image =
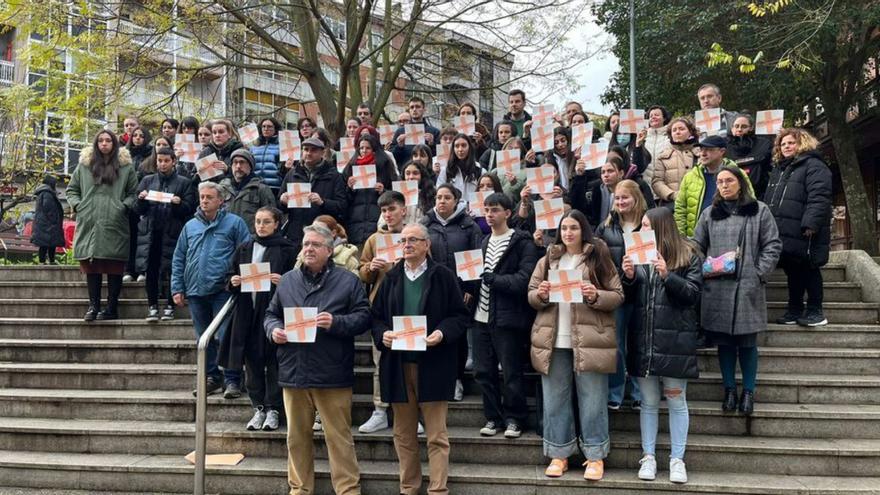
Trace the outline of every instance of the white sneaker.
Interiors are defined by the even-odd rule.
[[[638,479],[652,481],[656,479],[657,466],[655,456],[646,454],[639,462],[640,466],[638,474]]]
[[[670,460],[669,471],[669,478],[670,482],[677,483],[686,483],[688,479],[687,474],[685,463],[682,459],[674,458]]]
[[[315,420],[313,424],[313,431],[323,431],[322,421],[321,420],[320,416],[317,412],[315,415]]]
[[[142,275],[138,275],[137,280],[137,282],[144,282],[146,279],[145,275],[141,274]]]
[[[124,283],[125,282],[131,282],[133,281],[133,277],[129,274],[125,274],[122,279]]]
[[[266,414],[264,411],[262,406],[256,408],[254,415],[248,423],[246,427],[247,430],[252,431],[260,430],[266,418]]]
[[[418,422],[417,429],[417,434],[420,435],[424,434],[425,432],[424,428],[421,422]]]
[[[358,430],[362,433],[374,433],[389,428],[389,424],[387,412],[378,409],[373,411],[371,417],[363,424],[359,426]]]
[[[462,401],[463,399],[463,384],[460,380],[456,380],[454,395],[453,401]]]

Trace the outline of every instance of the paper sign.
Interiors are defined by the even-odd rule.
[[[448,144],[441,143],[436,146],[436,150],[437,154],[435,158],[435,162],[439,162],[441,165],[441,167],[446,167],[451,156],[451,146],[452,145]]]
[[[470,136],[474,135],[476,131],[475,122],[475,116],[471,115],[464,115],[453,118],[453,123],[454,127],[461,133]]]
[[[285,162],[291,159],[295,161],[301,160],[301,142],[298,134],[296,131],[284,130],[279,133],[279,159],[284,162]]]
[[[550,302],[561,303],[583,303],[583,296],[581,288],[582,282],[582,271],[575,269],[570,270],[549,270],[548,275],[548,280],[551,284],[549,299]]]
[[[296,182],[292,183],[287,183],[287,208],[311,208],[311,204],[309,200],[309,196],[311,193],[311,183],[305,182]]]
[[[149,190],[147,195],[145,199],[148,201],[151,201],[163,203],[170,203],[174,195],[173,193],[161,192],[162,191]]]
[[[537,152],[544,152],[553,150],[553,144],[554,125],[552,122],[542,126],[532,126],[530,133],[532,148]]]
[[[781,129],[783,124],[784,110],[763,110],[756,113],[755,134],[760,135],[777,135]]]
[[[249,123],[244,126],[238,129],[238,132],[241,142],[246,144],[256,142],[259,137],[259,131],[255,123]]]
[[[182,143],[194,143],[196,135],[192,134],[176,134],[174,139],[175,145]]]
[[[236,454],[207,454],[205,457],[205,466],[234,466],[240,463],[245,458],[244,454],[238,453]],[[195,450],[185,456],[185,459],[192,464],[195,464]]]
[[[377,182],[376,169],[375,163],[368,165],[360,165],[352,166],[352,175],[355,179],[355,183],[352,189],[367,189],[374,188]]]
[[[419,196],[418,181],[411,180],[409,181],[392,181],[392,190],[397,191],[404,195],[405,199],[406,199],[405,206],[418,206]]]
[[[553,124],[554,120],[554,105],[550,104],[544,104],[542,105],[538,105],[533,111],[532,119],[533,127],[538,126],[543,126]]]
[[[354,153],[356,152],[354,138],[346,137],[342,137],[339,139],[340,149],[342,151]]]
[[[469,204],[469,209],[475,217],[485,217],[485,201],[487,197],[494,193],[494,191],[478,191],[473,193],[470,199]]]
[[[383,260],[390,263],[393,263],[404,256],[402,240],[402,234],[380,234],[376,238],[374,258]]]
[[[496,168],[502,170],[502,173],[509,172],[515,174],[520,170],[521,164],[521,153],[519,149],[509,149],[496,152]]]
[[[625,254],[632,259],[633,264],[649,264],[658,258],[656,246],[655,233],[651,230],[644,230],[630,233],[624,233],[625,250]]]
[[[425,141],[424,134],[425,136],[425,128],[424,124],[408,124],[404,126],[405,145],[412,146],[419,144],[423,144]]]
[[[601,143],[593,143],[584,149],[582,150],[580,159],[584,161],[586,165],[585,167],[587,170],[592,169],[600,169],[606,162],[608,151],[608,147],[609,143],[605,142]]]
[[[645,117],[645,111],[642,109],[620,109],[618,134],[635,134],[649,125]]]
[[[295,343],[314,343],[316,339],[317,329],[316,316],[318,311],[316,307],[295,307],[293,308],[284,308],[284,329],[288,342]]]
[[[393,319],[393,325],[394,339],[392,342],[392,350],[409,351],[425,351],[426,347],[427,327],[426,316],[395,316]]]
[[[551,230],[556,229],[564,214],[564,205],[563,198],[555,198],[548,200],[534,201],[536,225],[536,229],[545,230]]]
[[[457,252],[454,253],[457,276],[463,281],[478,280],[484,269],[484,263],[481,249],[476,249],[467,251]]]
[[[223,171],[219,170],[214,167],[214,162],[219,161],[215,153],[213,153],[205,157],[199,159],[195,162],[197,171],[200,178],[204,181],[223,174]]]
[[[553,192],[554,184],[554,168],[551,166],[542,166],[538,167],[527,168],[526,171],[527,186],[531,187],[531,193],[536,194],[549,194]]]
[[[241,284],[241,291],[246,293],[263,292],[269,292],[271,288],[271,278],[270,280],[271,270],[269,262],[240,264]]]
[[[701,132],[709,134],[716,134],[721,128],[721,116],[719,107],[714,109],[697,110],[694,115],[694,121],[696,126]]]
[[[377,130],[379,134],[380,139],[380,143],[384,146],[392,143],[396,131],[396,127],[392,125],[380,125]]]
[[[203,148],[200,143],[190,142],[183,142],[181,143],[176,143],[175,148],[183,153],[179,158],[182,161],[193,163],[198,160],[198,156],[201,152]]]
[[[571,149],[574,150],[580,149],[582,150],[587,147],[592,143],[593,131],[593,124],[590,122],[576,125],[571,128],[572,136]]]

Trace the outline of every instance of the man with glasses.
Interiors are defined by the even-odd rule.
[[[381,351],[380,374],[382,400],[391,404],[394,414],[394,443],[400,466],[400,494],[417,495],[421,487],[422,475],[417,434],[419,411],[424,416],[430,472],[428,494],[448,494],[449,443],[446,423],[448,402],[453,399],[457,370],[458,347],[456,341],[465,333],[468,315],[455,273],[429,258],[430,244],[427,228],[420,224],[411,224],[402,229],[404,262],[395,264],[388,272],[375,297],[372,310],[373,318],[372,335],[376,348]],[[408,338],[394,331],[394,317],[425,316],[426,351],[392,350],[394,340]]]
[[[321,415],[329,459],[331,480],[336,495],[360,495],[359,471],[351,429],[352,388],[354,381],[355,337],[369,330],[371,321],[368,301],[362,285],[355,274],[333,264],[334,235],[326,228],[317,224],[303,228],[302,268],[289,271],[283,276],[269,305],[264,323],[265,334],[278,345],[279,384],[283,389],[284,406],[288,424],[288,480],[291,495],[314,494],[314,463],[313,424],[316,411]],[[315,340],[310,343],[289,343],[284,308],[312,308],[317,308]]]

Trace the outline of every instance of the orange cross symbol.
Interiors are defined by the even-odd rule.
[[[378,129],[381,144],[384,145],[392,143],[395,132],[395,127],[391,125],[381,125]]]
[[[242,142],[253,142],[257,140],[259,135],[256,124],[250,123],[239,129],[239,134]]]
[[[583,298],[581,290],[582,281],[580,276],[569,278],[570,272],[576,272],[576,270],[559,270],[557,271],[551,271],[551,275],[555,275],[556,281],[551,281],[551,299],[555,302],[582,302]]]
[[[644,111],[635,109],[625,109],[620,111],[619,122],[619,133],[626,133],[628,134],[637,133],[639,125],[644,122]]]
[[[405,126],[405,133],[404,131],[406,145],[413,145],[420,144],[424,142],[424,138],[425,130],[424,124],[409,124]]]
[[[767,110],[757,112],[756,121],[756,134],[765,135],[777,134],[782,127],[784,114],[783,110]]]
[[[515,173],[519,169],[520,157],[521,153],[519,149],[510,149],[506,150],[498,151],[497,168],[505,172]]]
[[[454,127],[461,133],[469,136],[475,134],[475,116],[471,115],[462,115],[454,119]]]
[[[394,346],[397,350],[410,350],[408,351],[418,350],[417,343],[417,339],[421,337],[422,339],[426,338],[427,333],[426,329],[426,325],[417,326],[414,320],[418,317],[405,316],[403,317],[394,317],[394,327],[398,329],[401,325],[403,328],[394,332],[394,337],[395,343],[401,340],[402,344]],[[418,319],[424,320],[424,316]]]
[[[593,127],[592,123],[587,123],[581,124],[572,127],[572,138],[571,149],[583,149],[588,146],[591,141],[592,141]]]
[[[605,163],[607,156],[607,147],[603,148],[603,143],[592,143],[588,148],[588,152],[586,155],[582,155],[586,162],[586,169],[594,169],[601,168]]]
[[[549,230],[556,229],[559,221],[564,213],[564,207],[560,205],[560,206],[554,208],[553,203],[557,201],[562,204],[562,198],[555,198],[552,200],[535,201],[536,219],[536,228],[543,230]],[[543,210],[539,213],[537,210]]]
[[[414,206],[418,205],[418,195],[419,191],[418,186],[418,181],[410,180],[412,181],[392,181],[392,189],[399,192],[405,196],[405,206]]]
[[[377,179],[375,165],[364,165],[360,166],[352,166],[352,175],[355,179],[354,189],[366,189],[374,187]]]
[[[550,151],[553,147],[553,123],[542,126],[532,127],[531,132],[532,142],[532,146],[535,151]]]
[[[436,159],[441,161],[445,164],[449,160],[451,153],[451,145],[442,143],[437,145],[437,152]]]
[[[284,330],[288,336],[288,340],[292,342],[303,343],[314,342],[314,334],[317,328],[316,319],[317,308],[285,308],[285,314],[286,320]]]
[[[626,243],[626,254],[632,258],[634,264],[646,264],[651,262],[656,256],[656,244],[653,231],[642,231],[629,234],[627,236],[631,236],[631,242]]]
[[[544,194],[548,194],[553,191],[554,181],[553,175],[554,171],[551,166],[543,166],[539,167],[526,169],[527,175],[527,183],[532,189],[532,193]]]
[[[483,270],[483,262],[481,250],[469,250],[471,251],[458,252],[454,255],[456,260],[457,270],[458,274],[463,281],[474,280],[478,279]]]
[[[301,143],[294,131],[282,131],[279,136],[279,151],[280,155],[279,158],[284,161],[291,158],[298,161],[301,157]]]
[[[720,129],[721,119],[719,109],[712,109],[710,110],[700,110],[696,112],[695,119],[697,128],[707,132]]]
[[[402,247],[400,244],[401,234],[384,234],[377,237],[376,244],[376,251],[375,258],[384,260],[388,262],[393,262],[403,257]]]
[[[179,158],[183,161],[194,162],[198,159],[198,155],[202,149],[202,145],[200,143],[190,142],[182,142],[176,144],[176,147],[181,150],[184,154]]]
[[[240,265],[242,292],[266,292],[270,290],[271,274],[268,267],[268,263],[252,263]],[[261,271],[262,267],[266,271]]]
[[[311,183],[288,183],[287,188],[288,200],[287,204],[288,208],[310,208],[309,196],[311,193]]]
[[[552,122],[554,111],[553,105],[546,104],[548,105],[540,105],[536,107],[535,112],[533,116],[533,120],[535,124],[541,125],[545,125]]]

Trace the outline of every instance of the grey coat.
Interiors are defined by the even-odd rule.
[[[704,281],[701,305],[701,324],[705,330],[724,334],[741,335],[756,333],[767,329],[767,313],[765,285],[779,258],[782,246],[775,221],[768,207],[764,203],[756,201],[739,206],[732,215],[721,205],[713,206],[703,211],[695,227],[694,240],[706,256],[716,257],[726,252],[736,250],[743,222],[748,222],[745,233],[742,256],[739,263],[739,277],[710,278]]]

